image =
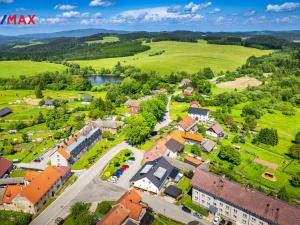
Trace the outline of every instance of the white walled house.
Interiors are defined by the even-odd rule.
[[[171,158],[177,158],[180,154],[181,153],[183,152],[184,146],[184,145],[172,138],[168,141],[167,141],[165,145],[167,149],[167,156]]]
[[[292,225],[299,224],[300,220],[300,210],[278,199],[273,198],[252,189],[247,189],[243,186],[237,183],[228,180],[222,177],[209,172],[197,169],[192,179],[191,184],[193,188],[192,191],[192,201],[197,204],[203,207],[227,220],[229,220],[238,225]]]
[[[209,119],[209,110],[200,108],[190,107],[188,110],[188,115],[192,118],[198,122],[207,122]]]

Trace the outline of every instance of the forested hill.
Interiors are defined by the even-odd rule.
[[[187,31],[175,31],[173,32],[138,32],[124,33],[106,34],[102,33],[84,37],[68,37],[47,39],[43,39],[21,43],[12,43],[0,45],[0,60],[21,60],[21,59],[38,61],[51,60],[49,61],[66,60],[75,60],[94,59],[118,57],[131,56],[144,51],[149,50],[150,47],[142,44],[144,42],[172,41],[189,42],[196,42],[200,39],[206,39],[210,44],[231,45],[238,45],[261,49],[282,49],[286,47],[292,47],[297,44],[286,40],[271,36],[238,37],[238,33],[230,33],[230,37],[227,33],[207,33]],[[109,35],[113,36],[115,40],[111,41],[103,40]],[[232,36],[234,34],[237,36]]]

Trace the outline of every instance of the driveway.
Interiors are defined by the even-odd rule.
[[[134,148],[126,143],[127,142],[123,142],[112,148],[105,154],[90,168],[82,173],[82,175],[76,180],[74,184],[70,186],[51,204],[38,216],[29,224],[34,225],[52,225],[57,217],[63,217],[68,212],[71,205],[74,199],[80,194],[84,193],[88,196],[92,193],[84,192],[85,188],[93,181],[95,177],[99,176],[100,173],[113,157],[123,149],[128,149],[132,150]],[[111,191],[110,189],[104,189],[107,193]]]

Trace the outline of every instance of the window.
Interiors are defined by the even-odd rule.
[[[232,216],[236,219],[238,217],[235,215]]]
[[[197,202],[198,199],[199,198],[195,196],[194,198]]]
[[[226,215],[229,215],[229,211],[226,211]]]
[[[263,225],[263,222],[261,221],[258,223],[261,225]]]
[[[246,218],[247,218],[247,214],[243,213],[243,217]]]
[[[253,217],[252,216],[252,221],[255,222],[257,220]]]
[[[222,205],[223,207],[223,203],[219,203],[221,207]]]
[[[210,200],[210,197],[207,197],[208,200]]]
[[[245,224],[246,224],[246,220],[242,220],[242,223]]]
[[[236,209],[232,210],[235,212],[233,213],[237,213],[237,210]]]
[[[214,206],[218,205],[215,203],[217,202],[212,203],[214,204]]]
[[[229,207],[230,206],[226,205],[226,209],[229,209]]]
[[[205,194],[202,194],[202,197],[205,197]]]

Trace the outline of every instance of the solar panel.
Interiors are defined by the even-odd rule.
[[[145,174],[149,172],[153,166],[154,165],[148,165],[150,164],[146,165],[141,171],[140,174]]]
[[[160,167],[155,171],[154,176],[158,178],[158,179],[162,179],[162,178],[165,174],[167,170],[164,168]]]

